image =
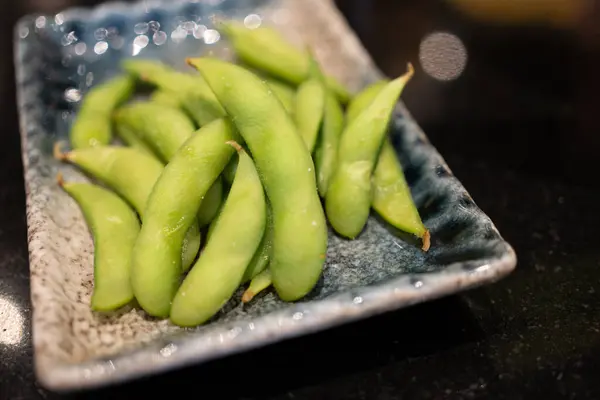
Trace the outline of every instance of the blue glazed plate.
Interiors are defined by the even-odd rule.
[[[416,245],[390,232],[376,217],[371,217],[364,232],[354,241],[343,240],[331,234],[323,278],[314,291],[304,301],[292,304],[279,301],[274,293],[268,292],[244,307],[237,301],[229,302],[213,321],[197,329],[180,329],[166,322],[149,318],[137,308],[125,309],[107,316],[90,312],[89,301],[92,285],[93,243],[78,207],[55,183],[55,176],[60,170],[67,180],[85,180],[84,176],[71,167],[59,163],[52,158],[53,142],[64,139],[82,98],[90,87],[118,73],[119,60],[129,57],[159,58],[184,69],[184,57],[208,54],[229,58],[232,52],[211,21],[223,17],[273,25],[296,44],[309,44],[325,69],[355,91],[382,76],[330,0],[203,0],[194,2],[157,3],[150,1],[135,4],[109,3],[91,10],[73,9],[54,15],[25,16],[15,27],[17,85],[27,197],[27,209],[33,313],[33,335],[36,374],[45,387],[62,391],[96,387],[214,359],[453,293],[495,281],[515,269],[516,255],[446,165],[401,103],[397,107],[391,134],[424,222],[433,235],[432,249],[425,254]]]

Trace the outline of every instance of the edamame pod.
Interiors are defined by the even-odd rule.
[[[220,26],[231,42],[238,57],[245,63],[253,67],[264,71],[276,77],[296,85],[301,84],[309,74],[309,56],[295,47],[278,32],[272,28],[263,26],[255,29],[248,29],[241,23],[233,21],[221,22]],[[345,103],[349,100],[350,96],[346,88],[331,77],[327,77],[327,85],[336,95],[341,102]]]
[[[350,238],[355,238],[362,230],[368,218],[372,199],[371,177],[388,125],[392,112],[405,85],[411,78],[414,72],[411,64],[409,64],[407,73],[389,83],[375,98],[373,102],[356,117],[353,121],[349,123],[342,134],[339,145],[337,165],[326,196],[326,210],[328,219],[335,231],[341,235]]]
[[[179,72],[158,61],[140,59],[130,60],[123,61],[123,68],[130,73],[138,77],[144,81],[149,82],[160,88],[175,94],[179,97],[182,106],[194,119],[199,126],[203,126],[217,119],[226,116],[225,112],[206,83],[200,76]]]
[[[393,226],[404,231],[415,235],[423,240],[423,250],[427,251],[430,246],[430,237],[429,232],[423,224],[410,192],[399,160],[389,138],[386,138],[382,146],[372,178],[373,197],[372,204],[373,209],[385,220]],[[356,95],[349,105],[347,115],[349,121],[354,120],[377,96],[389,81],[383,80],[372,84]]]
[[[174,324],[182,326],[193,326],[203,323],[220,310],[239,286],[247,266],[258,247],[265,228],[265,199],[262,184],[252,160],[236,142],[230,142],[239,152],[239,166],[232,186],[210,239],[198,260],[186,277],[173,300],[170,317]]]
[[[251,301],[257,294],[269,287],[272,283],[272,278],[271,273],[269,269],[265,269],[259,274],[254,277],[251,281],[247,290],[243,293],[242,298],[242,303],[247,303]]]
[[[266,74],[262,73],[262,72],[247,65],[241,64],[242,67],[259,76],[262,80],[266,82],[273,91],[277,97],[282,103],[284,107],[288,112],[288,113],[293,114],[295,105],[296,92],[296,88],[292,86],[287,83]]]
[[[117,76],[103,83],[93,87],[90,90],[84,97],[81,105],[70,132],[70,140],[72,148],[76,149],[103,145],[107,145],[110,141],[112,137],[111,119],[110,115],[114,109],[131,95],[134,87],[133,81],[127,76]]]
[[[296,94],[294,114],[295,122],[299,133],[303,139],[310,153],[313,152],[323,117],[326,94],[326,90],[319,78],[315,77],[311,77],[299,86]]]
[[[315,164],[317,172],[317,180],[319,193],[322,198],[325,198],[329,185],[330,180],[336,165],[339,140],[344,127],[344,116],[343,111],[336,97],[330,93],[326,94],[324,113],[320,136],[320,140],[314,154]]]
[[[154,186],[163,171],[163,166],[159,160],[137,149],[117,146],[105,146],[75,150],[65,153],[61,153],[57,143],[55,150],[55,157],[74,164],[90,175],[96,178],[114,190],[131,204],[144,222],[147,201]],[[200,246],[200,232],[197,224],[193,224],[187,233],[185,241],[185,250],[181,254],[183,270],[187,270],[196,257]]]
[[[91,299],[91,308],[96,311],[109,311],[117,309],[129,303],[133,298],[133,293],[130,281],[130,262],[133,245],[140,229],[140,224],[135,213],[120,197],[106,189],[96,185],[85,183],[65,183],[59,175],[57,179],[59,184],[78,204],[93,236],[94,248],[94,280],[93,293]]]
[[[115,112],[114,117],[116,127],[120,130],[127,130],[132,132],[139,136],[142,140],[150,146],[153,150],[164,162],[168,162],[179,148],[195,131],[195,126],[185,113],[177,108],[166,106],[157,102],[147,101],[140,101],[123,106]]]
[[[225,142],[236,139],[235,132],[229,120],[219,119],[205,126],[184,143],[172,158],[155,184],[146,206],[144,223],[134,247],[132,259],[132,284],[135,296],[142,308],[150,315],[160,317],[168,317],[171,307],[171,302],[177,290],[181,272],[181,252],[185,233],[196,220],[196,214],[208,190],[223,170],[235,150]]]
[[[259,246],[252,259],[247,267],[241,282],[245,283],[253,278],[264,270],[265,270],[269,262],[270,253],[272,248],[273,233],[272,224],[272,214],[270,208],[267,203],[266,208],[266,221],[264,233]]]
[[[252,154],[266,191],[273,214],[273,245],[270,264],[274,285],[281,299],[285,301],[292,301],[302,298],[314,287],[321,274],[327,247],[327,231],[325,217],[317,192],[314,166],[311,156],[288,114],[269,88],[259,77],[239,66],[219,60],[206,58],[187,59],[189,64],[198,69],[232,119]]]
[[[372,205],[375,210],[382,218],[395,227],[423,239],[423,250],[427,251],[430,246],[430,239],[429,232],[425,227],[416,208],[412,199],[410,189],[407,185],[403,171],[389,138],[386,138],[380,152],[376,168],[373,177],[373,196]]]
[[[150,97],[151,101],[165,105],[177,108],[182,108],[182,101],[181,97],[177,95],[177,93],[172,92],[168,90],[158,89],[153,92]]]
[[[180,147],[195,131],[194,126],[188,117],[181,111],[175,108],[162,106],[158,103],[150,102],[138,102],[121,108],[115,114],[116,124],[119,130],[136,132],[144,142],[149,144],[153,150],[163,161],[168,162]],[[221,204],[223,187],[221,179],[217,179],[206,195],[198,212],[198,220],[200,227],[207,225],[214,217]]]
[[[131,130],[123,126],[116,126],[116,130],[119,137],[126,145],[130,147],[135,148],[145,153],[154,157],[158,157],[157,156],[149,145],[145,142],[139,137]]]
[[[284,107],[288,113],[294,113],[294,106],[296,97],[296,93],[294,89],[290,86],[275,79],[265,78],[266,82],[273,91]]]
[[[237,167],[237,162],[238,162],[237,158],[232,158],[225,168],[223,172],[223,177],[229,186],[230,185],[231,185],[235,176],[236,171]]]
[[[211,223],[219,211],[223,198],[223,182],[221,177],[219,175],[207,192],[202,201],[198,214],[198,222],[201,227],[203,227]]]
[[[370,105],[375,98],[383,89],[390,81],[386,79],[384,80],[380,80],[368,86],[357,94],[352,99],[348,105],[346,112],[346,119],[349,124],[352,121],[365,109]]]

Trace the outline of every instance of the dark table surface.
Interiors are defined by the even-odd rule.
[[[600,223],[597,155],[600,150],[600,79],[597,75],[600,47],[597,6],[592,0],[479,2],[490,4],[521,4],[516,10],[498,9],[488,13],[478,7],[460,8],[469,1],[338,0],[339,5],[382,70],[389,75],[400,75],[410,59],[419,71],[402,98],[479,206],[492,217],[503,236],[515,247],[519,261],[515,273],[496,284],[227,359],[106,390],[68,397],[115,398],[146,397],[162,387],[203,398],[351,399],[600,399],[600,252],[596,230]],[[3,0],[0,15],[0,103],[3,112],[0,153],[0,340],[0,399],[64,398],[40,388],[35,379],[32,366],[28,264],[24,190],[14,93],[11,38],[12,25],[18,16],[33,11],[57,11],[70,5],[94,3],[74,0]],[[552,12],[545,10],[545,4],[553,4]],[[537,10],[524,3],[537,3]]]

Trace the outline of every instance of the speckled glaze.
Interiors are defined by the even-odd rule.
[[[432,248],[426,255],[408,238],[393,233],[373,215],[357,240],[348,242],[331,234],[324,274],[316,289],[300,303],[283,303],[270,291],[246,306],[239,304],[240,292],[211,322],[199,328],[184,330],[146,316],[141,310],[130,308],[108,315],[94,314],[88,306],[92,287],[92,240],[77,205],[55,184],[55,173],[62,172],[66,180],[86,180],[81,173],[52,159],[52,143],[65,137],[82,94],[92,85],[116,73],[120,59],[131,56],[160,58],[184,69],[184,57],[211,53],[221,57],[231,56],[225,40],[216,41],[211,21],[213,16],[243,18],[256,12],[267,23],[275,26],[296,43],[309,43],[325,69],[355,91],[381,76],[330,0],[225,0],[221,1],[171,2],[166,6],[152,1],[130,5],[110,3],[91,10],[68,10],[55,16],[27,16],[15,28],[17,84],[26,186],[36,375],[45,387],[62,391],[95,387],[205,361],[456,292],[499,279],[516,267],[515,252],[502,238],[488,217],[478,208],[400,102],[394,119],[392,137],[424,222],[432,233]]]

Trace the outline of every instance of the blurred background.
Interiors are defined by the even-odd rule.
[[[597,1],[588,0],[337,0],[339,5],[383,71],[391,75],[401,74],[407,60],[419,61],[421,70],[403,96],[409,108],[442,154],[459,153],[474,161],[482,160],[534,174],[542,174],[587,184],[596,184],[596,156],[600,148],[600,123],[598,117],[599,94],[600,27]]]

